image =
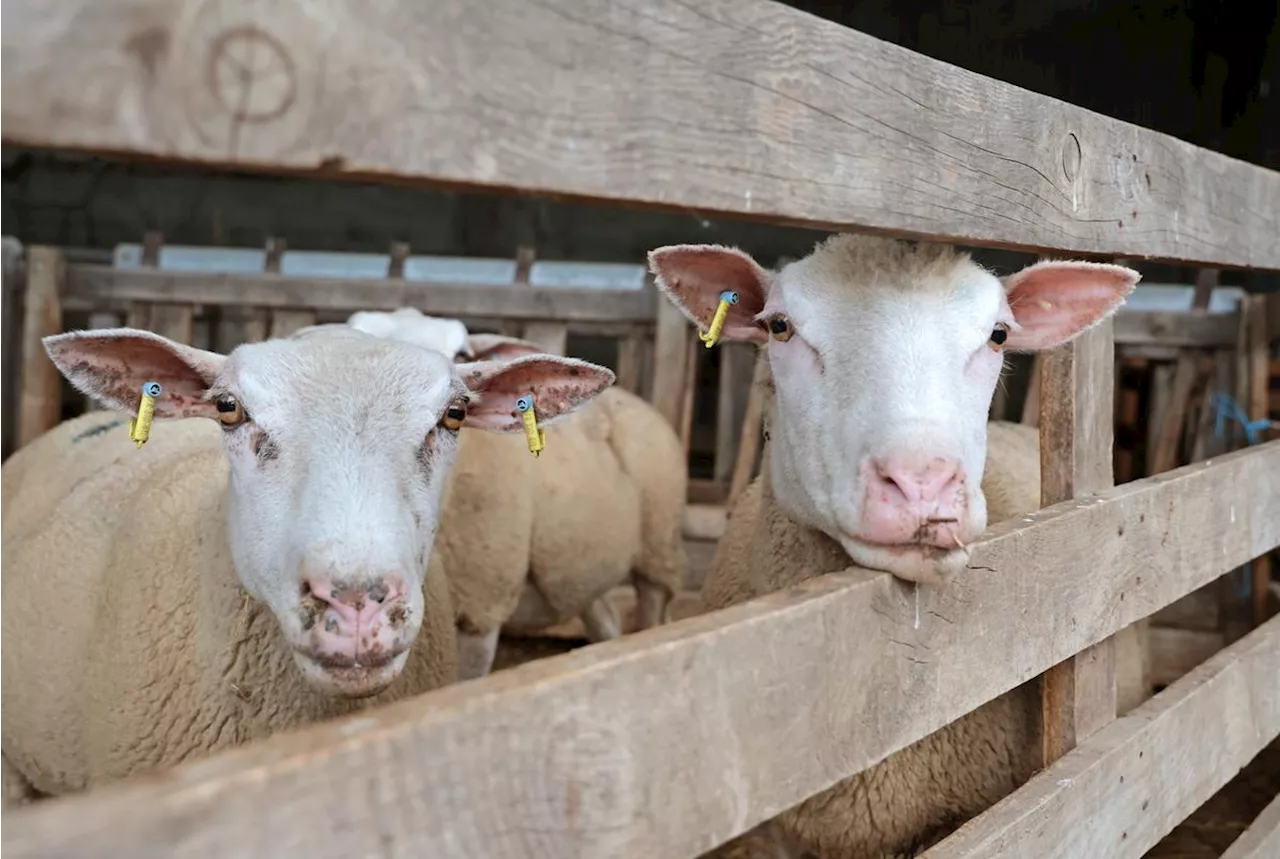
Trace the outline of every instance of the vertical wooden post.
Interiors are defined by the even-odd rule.
[[[1028,386],[1020,421],[1024,425],[1035,427],[1039,425],[1041,404],[1042,399],[1041,394],[1044,358],[1041,354],[1036,354],[1033,359]]]
[[[22,245],[15,237],[5,235],[3,239],[3,309],[0,315],[2,330],[0,337],[0,365],[5,369],[0,410],[0,457],[7,458],[17,446],[18,430],[18,415],[20,411],[21,365],[23,347],[22,326],[22,303],[26,288],[25,268]]]
[[[643,333],[635,328],[618,338],[617,385],[631,392],[641,396],[643,369],[641,364],[643,357]]]
[[[23,446],[58,424],[61,411],[61,376],[47,355],[42,342],[43,337],[59,333],[62,329],[60,295],[65,274],[65,261],[57,248],[35,245],[27,250],[27,272],[22,335],[22,372],[17,447]]]
[[[684,389],[687,373],[686,362],[690,354],[688,343],[693,337],[693,327],[680,310],[668,301],[657,301],[657,309],[654,352],[655,358],[653,385],[653,404],[678,432],[681,428],[684,399]]]
[[[521,336],[525,339],[536,344],[545,352],[557,355],[565,355],[567,348],[567,326],[564,322],[548,321],[534,321],[524,324]],[[536,249],[529,246],[520,246],[517,250],[515,279],[517,284],[523,284],[532,287],[530,280],[532,267],[536,260]]]
[[[1247,338],[1241,342],[1240,349],[1248,354],[1248,403],[1240,405],[1246,410],[1251,421],[1269,418],[1270,394],[1269,390],[1270,370],[1267,307],[1267,297],[1263,295],[1248,295],[1243,300],[1242,310],[1247,310]],[[1265,553],[1253,561],[1251,570],[1252,620],[1256,627],[1267,620],[1267,598],[1272,573],[1271,554]]]
[[[405,263],[410,253],[410,245],[405,242],[395,241],[390,244],[387,278],[401,280],[405,277]]]
[[[279,310],[271,312],[269,326],[268,337],[272,339],[282,339],[287,338],[300,329],[316,324],[316,312],[307,310]],[[264,270],[269,273],[280,273],[282,266],[282,258],[287,249],[286,239],[274,237],[268,239],[266,245],[266,257],[264,263]]]
[[[1114,482],[1112,470],[1114,382],[1114,341],[1112,320],[1108,319],[1064,347],[1042,354],[1039,432],[1041,443],[1041,504],[1045,506],[1110,488]],[[1043,716],[1042,763],[1047,766],[1116,716],[1115,639],[1108,638],[1046,671],[1041,680]]]

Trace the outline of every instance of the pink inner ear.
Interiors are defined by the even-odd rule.
[[[718,307],[721,293],[727,290],[739,293],[739,304],[730,306],[721,336],[727,340],[743,340],[761,344],[767,337],[753,319],[765,306],[770,276],[750,256],[737,249],[711,245],[682,245],[660,248],[649,253],[650,269],[655,275],[658,287],[696,324],[704,330],[708,329]]]
[[[533,393],[535,400],[534,411],[539,423],[547,423],[582,406],[614,382],[614,374],[606,368],[574,359],[545,355],[518,358],[508,363],[482,362],[461,367],[462,377],[470,390],[478,395],[478,400],[468,408],[467,425],[490,430],[513,431],[523,428],[521,415],[516,406],[517,398]]]
[[[221,368],[223,356],[173,343],[149,332],[120,329],[110,331],[78,332],[46,338],[46,347],[56,366],[78,390],[116,408],[130,411],[137,408],[141,398],[141,386],[150,380],[158,381],[164,390],[156,401],[155,416],[165,417],[213,416],[213,405],[201,400]]]
[[[1136,271],[1120,266],[1079,262],[1044,262],[1028,267],[1006,280],[1007,298],[1019,330],[1010,333],[1005,347],[1014,350],[1040,350],[1064,344],[1113,313],[1133,290],[1140,276]]]

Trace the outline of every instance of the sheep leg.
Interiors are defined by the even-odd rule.
[[[41,794],[34,787],[10,762],[6,755],[2,759],[3,799],[3,807],[7,808],[27,804],[39,798]]]
[[[621,625],[610,603],[602,597],[595,600],[581,615],[581,619],[587,632],[588,637],[593,643],[621,637]]]
[[[495,629],[489,632],[469,632],[457,630],[458,678],[462,681],[483,677],[490,673],[496,654],[500,629]]]
[[[636,594],[636,631],[646,629],[668,622],[667,611],[673,596],[669,588],[636,575],[632,578]]]

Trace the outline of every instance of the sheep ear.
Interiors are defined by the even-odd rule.
[[[114,409],[136,412],[140,401],[142,385],[150,381],[159,382],[163,389],[155,404],[155,416],[162,418],[187,417],[217,417],[214,404],[205,400],[204,396],[219,374],[225,361],[225,356],[183,345],[147,331],[127,328],[115,328],[69,332],[44,338],[43,343],[53,363],[77,390]]]
[[[721,335],[722,340],[751,342],[758,344],[766,342],[768,336],[753,318],[764,309],[770,280],[769,275],[752,257],[738,249],[714,245],[680,245],[661,247],[648,254],[649,265],[658,289],[692,321],[703,330],[709,329],[724,291],[732,291],[738,293],[738,304],[730,306]]]
[[[523,423],[516,401],[528,395],[534,396],[534,414],[540,424],[548,424],[588,403],[615,381],[615,374],[607,368],[579,360],[543,354],[514,359],[508,362],[477,362],[459,368],[462,378],[475,397],[469,406],[465,426],[495,431],[507,432],[523,430]]]
[[[1141,276],[1137,271],[1119,265],[1065,261],[1047,261],[1034,264],[1008,277],[1004,282],[1007,296],[1017,327],[1007,338],[1006,347],[1011,350],[1030,351],[1052,348],[1066,343],[1114,313],[1134,289]]]

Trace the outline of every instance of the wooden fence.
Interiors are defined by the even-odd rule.
[[[1125,717],[1115,719],[1113,634],[1280,544],[1280,442],[1267,443],[1114,488],[1111,483],[1114,326],[1107,325],[1044,357],[1040,396],[1044,511],[994,527],[974,549],[972,571],[947,587],[914,590],[889,576],[851,568],[745,604],[526,665],[351,718],[311,727],[160,773],[10,813],[2,847],[19,856],[694,856],[880,760],[1026,680],[1043,676],[1044,771],[926,854],[930,857],[1139,857],[1280,733],[1280,618],[1265,622]],[[10,143],[281,171],[477,186],[1077,255],[1175,260],[1203,266],[1280,270],[1280,175],[958,69],[765,0],[549,2],[442,0],[429,4],[256,4],[243,0],[71,0],[54,16],[37,0],[5,4],[3,134]],[[251,40],[270,58],[270,79],[213,74],[234,39]],[[1277,838],[1274,807],[1233,847],[1234,855],[1262,857]],[[263,302],[289,304],[282,281],[261,277]],[[236,291],[215,278],[191,302]],[[929,647],[930,661],[903,658],[901,642]],[[951,622],[914,625],[915,612]]]

